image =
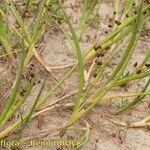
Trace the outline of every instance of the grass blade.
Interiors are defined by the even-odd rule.
[[[80,47],[78,40],[78,39],[74,30],[72,26],[66,13],[63,8],[62,8],[66,22],[68,23],[72,36],[76,50],[76,52],[78,60],[79,69],[80,75],[79,90],[77,100],[74,108],[74,112],[78,111],[79,108],[82,102],[83,91],[85,79],[84,81],[84,67],[83,60],[81,52]]]
[[[18,90],[20,86],[21,81],[23,72],[23,68],[24,62],[26,56],[26,52],[24,48],[23,49],[19,63],[19,67],[15,83],[12,89],[11,95],[9,97],[7,101],[7,103],[5,109],[0,117],[0,124],[1,126],[4,122],[3,121],[5,118],[7,113],[11,108],[13,105],[15,101]],[[24,46],[24,43],[23,44]]]
[[[16,100],[11,109],[7,112],[6,116],[3,121],[4,123],[3,124],[15,114],[15,112],[19,110],[22,105],[23,105],[30,93],[34,84],[34,80],[33,78],[31,82],[29,81],[24,89],[25,89],[26,93],[25,91],[25,94],[22,99],[18,100]]]
[[[141,102],[141,101],[146,95],[142,96],[138,96],[130,103],[126,105],[119,110],[119,113],[125,111],[129,110],[130,109],[136,105],[137,103]],[[144,93],[146,91],[150,84],[150,77],[149,79],[141,92],[142,93]]]
[[[9,40],[9,38],[7,30],[7,26],[1,14],[0,15],[0,41],[2,44],[5,50],[5,53],[9,53],[11,48]]]
[[[21,138],[22,133],[24,128],[25,128],[26,124],[28,123],[31,118],[31,117],[34,112],[36,108],[36,106],[40,98],[42,92],[45,85],[46,79],[45,79],[38,94],[32,107],[31,110],[26,118],[24,120],[21,116],[21,127],[19,137]]]
[[[135,24],[134,25],[134,29],[132,35],[132,37],[128,46],[125,52],[125,53],[117,67],[110,77],[108,79],[104,86],[98,90],[97,91],[91,99],[93,99],[92,102],[86,109],[82,110],[74,115],[68,123],[68,127],[69,126],[73,124],[82,117],[86,115],[89,111],[99,103],[107,92],[112,88],[115,83],[120,77],[125,69],[132,55],[136,45],[138,36],[137,36],[139,28],[142,22],[142,16],[143,0],[142,0],[139,11],[137,20]]]

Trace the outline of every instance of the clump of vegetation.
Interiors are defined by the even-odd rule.
[[[69,120],[65,127],[61,128],[61,135],[64,135],[67,130],[71,129],[71,126],[87,115],[91,110],[103,101],[115,99],[122,99],[130,97],[134,97],[132,101],[122,105],[118,113],[126,111],[132,108],[137,104],[142,101],[144,97],[150,95],[149,87],[150,83],[150,51],[147,52],[141,64],[135,63],[134,66],[135,68],[129,72],[126,72],[126,69],[129,64],[132,57],[136,50],[136,46],[145,22],[146,22],[150,14],[150,5],[148,1],[141,0],[141,2],[137,5],[131,0],[127,0],[122,13],[120,13],[120,0],[115,0],[114,11],[113,24],[108,26],[113,29],[112,30],[103,41],[92,45],[90,50],[83,56],[80,46],[78,34],[77,33],[79,28],[82,34],[87,31],[85,29],[95,21],[99,24],[99,19],[100,20],[98,12],[101,1],[99,0],[83,0],[83,11],[80,20],[79,27],[76,31],[73,26],[62,2],[51,0],[36,1],[32,0],[27,1],[7,2],[3,1],[1,4],[0,13],[0,41],[2,46],[0,58],[8,57],[13,66],[17,60],[17,73],[16,78],[12,86],[11,91],[6,99],[7,102],[0,117],[0,126],[5,127],[0,133],[0,138],[3,138],[11,134],[15,129],[21,125],[21,127],[19,135],[21,136],[22,131],[30,120],[37,115],[36,112],[62,85],[77,68],[80,75],[78,91],[72,94],[77,94],[77,98],[74,103],[72,102],[73,111]],[[52,76],[52,71],[49,66],[48,67],[39,54],[38,47],[43,36],[47,30],[47,28],[53,26],[58,27],[69,41],[76,53],[78,62],[59,80]],[[34,57],[53,78],[55,80],[55,84],[46,95],[41,96],[46,80],[44,80],[32,107],[26,112],[15,122],[13,122],[8,126],[9,121],[23,106],[30,94],[35,83],[36,74],[31,74],[25,84],[22,84],[24,74],[29,66],[34,66],[30,63]],[[137,80],[141,80],[146,78],[147,82],[145,84],[144,88],[137,92],[108,96],[107,94],[116,87],[123,86]],[[123,52],[118,64],[114,67],[112,72],[104,78],[102,77],[106,72],[109,62],[120,52],[123,47]],[[128,124],[124,123],[120,125],[131,127],[141,127],[149,125],[150,118],[149,116],[140,122]],[[82,142],[85,143],[89,135],[89,124],[86,122],[87,127],[83,129],[85,133],[82,138]],[[69,27],[69,31],[65,31],[63,28],[62,23],[64,23]],[[59,102],[58,100],[50,105],[49,108]],[[9,17],[14,18],[14,23],[10,22]],[[23,89],[23,93],[18,97],[20,89]],[[87,62],[90,62],[87,68],[85,66]],[[99,87],[96,90],[95,87]]]

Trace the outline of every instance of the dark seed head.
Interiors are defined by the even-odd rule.
[[[32,79],[28,79],[28,80],[31,84],[32,80]]]
[[[13,53],[14,58],[17,58],[17,54],[15,53]]]
[[[106,35],[108,32],[109,31],[105,31]]]
[[[150,4],[150,1],[149,0],[145,0],[146,3]]]
[[[99,57],[104,57],[104,54],[102,53],[96,53],[96,56]]]
[[[33,73],[32,72],[30,76],[33,78],[34,78],[35,74]]]
[[[118,21],[116,20],[115,20],[115,23],[118,25],[122,24]]]
[[[115,21],[116,25],[118,22],[116,19]]]
[[[99,45],[94,45],[94,50],[97,51],[97,50],[103,48]]]
[[[139,70],[138,69],[137,74],[139,74],[143,71]]]
[[[97,77],[97,73],[95,73],[94,72],[93,77]]]
[[[30,66],[30,70],[33,70],[32,66],[31,68]]]
[[[100,57],[100,53],[96,53],[96,57]]]
[[[145,11],[143,12],[144,16],[147,12]]]
[[[24,90],[23,89],[20,93],[21,96],[25,96],[24,95],[26,91]]]
[[[114,20],[111,18],[109,18],[109,21],[112,22]]]
[[[125,83],[123,84],[121,84],[120,87],[123,88],[127,86],[127,84]]]
[[[116,15],[116,11],[114,11],[114,15]]]
[[[32,67],[34,67],[34,64],[31,64]]]
[[[25,3],[21,4],[24,6],[27,4]]]
[[[126,17],[129,17],[128,13],[127,15],[126,13]]]
[[[98,66],[101,66],[102,64],[102,62],[100,61],[98,61],[96,62]]]
[[[110,28],[114,27],[110,24],[107,26]]]
[[[137,67],[138,63],[136,62],[135,61],[134,67]]]
[[[24,93],[21,92],[20,95],[23,96],[24,96]]]
[[[104,49],[108,50],[110,49],[110,48],[109,46]]]
[[[134,3],[131,5],[135,6],[137,4]]]
[[[150,64],[146,64],[144,65],[148,68],[150,68]]]
[[[101,55],[99,56],[104,57],[104,54],[102,53],[99,54]]]

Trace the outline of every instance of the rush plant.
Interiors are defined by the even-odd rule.
[[[104,40],[92,45],[88,52],[84,55],[82,55],[82,50],[80,47],[79,38],[65,10],[65,7],[60,6],[60,4],[56,2],[48,0],[45,0],[40,3],[40,8],[36,18],[31,32],[29,32],[28,28],[19,12],[12,2],[10,5],[6,4],[8,8],[7,11],[11,12],[20,28],[20,31],[14,26],[9,26],[5,20],[7,19],[5,10],[0,9],[0,39],[5,51],[5,56],[14,53],[18,54],[18,73],[10,94],[7,99],[7,103],[0,117],[0,126],[4,126],[7,122],[23,105],[30,93],[34,84],[34,78],[27,82],[24,88],[26,92],[24,96],[19,101],[17,98],[17,93],[21,84],[22,76],[28,64],[34,55],[41,65],[42,64],[46,71],[51,72],[51,71],[40,57],[35,47],[35,46],[41,38],[49,24],[51,22],[55,23],[68,39],[77,57],[77,63],[61,78],[57,81],[53,87],[49,90],[47,94],[41,97],[43,87],[46,81],[43,84],[40,90],[32,108],[22,115],[21,119],[18,120],[0,132],[0,138],[3,138],[7,136],[12,132],[23,122],[21,132],[30,119],[36,116],[36,112],[60,87],[72,74],[75,70],[79,70],[79,74],[80,76],[78,90],[72,94],[77,94],[77,99],[72,103],[73,111],[69,120],[65,127],[63,127],[63,131],[67,129],[82,119],[95,107],[103,101],[128,98],[133,98],[132,101],[121,107],[120,112],[126,111],[134,106],[141,101],[145,96],[150,95],[150,91],[149,87],[150,81],[150,51],[147,52],[141,64],[136,65],[136,69],[126,73],[127,66],[130,65],[130,61],[133,55],[136,51],[136,47],[143,26],[150,14],[150,4],[142,0],[139,5],[135,7],[132,0],[126,0],[122,15],[119,14],[120,0],[115,0],[114,11],[114,24],[111,31]],[[147,80],[143,89],[140,91],[132,93],[121,94],[109,96],[107,94],[115,88],[135,81],[136,80],[143,80],[143,79]],[[83,2],[83,13],[80,19],[79,29],[86,26],[86,22],[90,13],[100,5],[100,1],[90,1],[91,7],[89,9],[89,1],[85,0]],[[11,46],[7,30],[13,29],[14,34],[20,39],[20,48],[17,52],[11,51]],[[112,72],[104,78],[103,77],[107,70],[107,66],[111,60],[115,57],[117,53],[121,53],[121,57],[117,65],[114,67]],[[65,31],[57,19],[57,17],[66,23],[70,30],[66,32]],[[86,139],[89,134],[89,128],[87,124],[86,133],[81,140]],[[32,7],[35,1],[28,1],[27,7]],[[86,70],[85,65],[88,61],[92,62]],[[49,106],[50,108],[60,101],[56,101]],[[58,10],[60,15],[61,16],[57,16],[54,10]],[[51,15],[48,10],[51,5],[52,13]],[[99,57],[102,57],[107,54],[101,61],[99,61]],[[146,122],[150,120],[147,116]],[[38,31],[41,29],[42,33]],[[99,87],[96,90],[95,87]]]

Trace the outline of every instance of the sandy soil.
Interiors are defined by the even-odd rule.
[[[92,129],[90,135],[90,137],[87,143],[82,149],[86,150],[150,150],[150,133],[148,128],[142,129],[128,129],[117,126],[110,122],[107,118],[113,120],[120,121],[119,120],[127,122],[138,121],[149,114],[150,114],[150,100],[148,96],[138,105],[133,109],[119,115],[115,115],[115,113],[118,109],[120,102],[111,102],[113,103],[104,102],[91,111],[85,119],[90,125]],[[60,138],[57,134],[56,136],[54,131],[64,126],[67,122],[69,118],[71,113],[71,109],[67,107],[61,106],[63,107],[56,108],[51,111],[44,113],[33,119],[23,133],[23,137],[22,141],[30,140],[35,138],[47,140],[60,139]],[[50,66],[65,66],[69,64],[73,64],[76,62],[76,58],[75,53],[69,43],[64,37],[60,31],[55,31],[55,29],[50,29],[43,38],[44,45],[41,50],[41,54],[45,62]],[[91,26],[89,31],[81,37],[80,43],[83,54],[89,49],[95,40],[95,37],[99,37],[102,39],[106,36],[105,31],[112,32],[108,27],[108,23],[107,18],[111,17],[113,13],[112,5],[114,5],[109,1],[107,1],[102,3],[99,13],[100,15],[100,25],[96,28],[92,28]],[[54,101],[62,96],[75,90],[78,86],[79,75],[76,70],[71,77],[67,80],[61,89],[51,98],[47,102],[43,107]],[[140,40],[136,48],[136,52],[133,57],[130,65],[128,69],[129,71],[132,67],[133,69],[133,65],[136,61],[140,62],[144,56],[146,51],[150,50],[150,43],[149,45],[150,36],[143,33],[144,38],[143,36]],[[37,65],[34,67],[34,71],[38,74],[34,88],[30,97],[28,101],[25,105],[23,110],[20,111],[24,112],[33,101],[32,101],[35,97],[42,81],[42,77],[47,75],[42,67],[38,65],[36,61],[37,60],[33,60]],[[81,8],[77,8],[71,9],[71,4],[73,5],[77,3],[75,0],[69,0],[65,2],[67,8],[67,12],[69,12],[73,23],[75,27],[77,26],[79,17],[81,12]],[[21,147],[25,150],[45,150],[49,149],[54,150],[64,150],[68,148],[44,148],[28,147],[26,144]],[[128,89],[130,91],[138,91],[142,85],[143,81],[139,82],[135,81]],[[67,69],[53,70],[53,75],[58,78],[63,76]],[[50,77],[44,91],[45,94],[53,85],[54,83]],[[7,66],[0,65],[0,71],[3,76],[0,76],[1,78],[5,77]],[[120,54],[110,62],[108,73],[112,70],[112,66],[115,65],[116,59],[120,58]],[[66,137],[75,139],[79,137],[80,133],[79,132],[75,132],[64,137]],[[9,87],[7,83],[10,83],[14,80],[11,76],[12,81],[6,80],[6,83],[3,83],[2,87],[8,91]],[[121,93],[126,92],[126,89],[122,88],[114,89],[113,93]],[[63,100],[63,101],[70,102],[75,100],[75,95]],[[4,94],[3,97],[7,97],[7,91],[5,96]],[[14,133],[11,138],[15,137],[15,133]],[[78,124],[83,125],[82,122]],[[8,78],[9,80],[9,73]]]

